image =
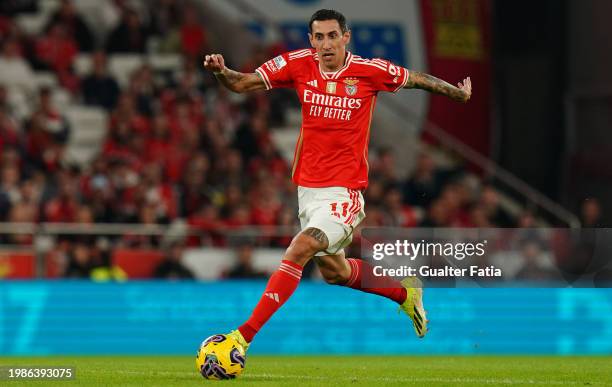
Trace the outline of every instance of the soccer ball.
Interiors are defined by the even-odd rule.
[[[240,375],[244,368],[246,359],[244,348],[234,338],[222,334],[218,334],[210,337],[203,341],[197,353],[196,360],[196,369],[205,379],[216,380],[233,379]]]

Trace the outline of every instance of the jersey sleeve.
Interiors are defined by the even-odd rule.
[[[286,53],[267,61],[254,71],[263,79],[267,90],[274,88],[289,88],[293,87],[294,83],[291,71],[290,70],[288,54]]]
[[[382,59],[372,59],[371,63],[375,65],[372,74],[372,79],[375,90],[392,92],[394,93],[407,85],[409,77],[409,70],[401,66],[397,66],[389,61]]]

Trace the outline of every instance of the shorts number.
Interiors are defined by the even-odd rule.
[[[331,212],[332,216],[335,216],[339,218],[347,216],[349,203],[345,202],[341,203],[342,211],[341,215],[338,211],[338,204],[339,203],[335,202],[330,204],[331,208]]]

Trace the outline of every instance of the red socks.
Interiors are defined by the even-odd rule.
[[[264,293],[249,319],[242,325],[238,329],[247,342],[251,342],[259,330],[282,305],[286,302],[296,289],[300,281],[303,267],[288,260],[283,260],[279,268],[270,278]],[[401,304],[406,300],[407,294],[406,290],[399,282],[389,277],[377,277],[372,274],[372,267],[365,261],[350,258],[348,259],[351,269],[351,274],[348,282],[344,286],[365,292],[382,296]],[[368,284],[373,287],[361,287],[365,276]]]
[[[299,284],[302,274],[302,266],[287,260],[283,260],[277,271],[273,273],[269,280],[266,288],[259,302],[255,308],[250,318],[242,325],[238,329],[247,342],[251,342],[256,334],[275,312],[288,300]]]
[[[383,276],[379,277],[373,275],[372,270],[372,266],[363,260],[348,258],[348,261],[351,267],[351,274],[348,281],[343,286],[369,293],[376,294],[390,299],[401,305],[406,300],[407,294],[406,289],[402,286],[400,282],[390,277]],[[367,284],[374,287],[362,287],[364,275],[366,276]]]

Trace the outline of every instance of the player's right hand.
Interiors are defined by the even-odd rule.
[[[211,54],[205,56],[205,59],[203,64],[205,69],[209,71],[216,72],[220,72],[224,70],[225,68],[224,59],[222,55],[218,54]]]

